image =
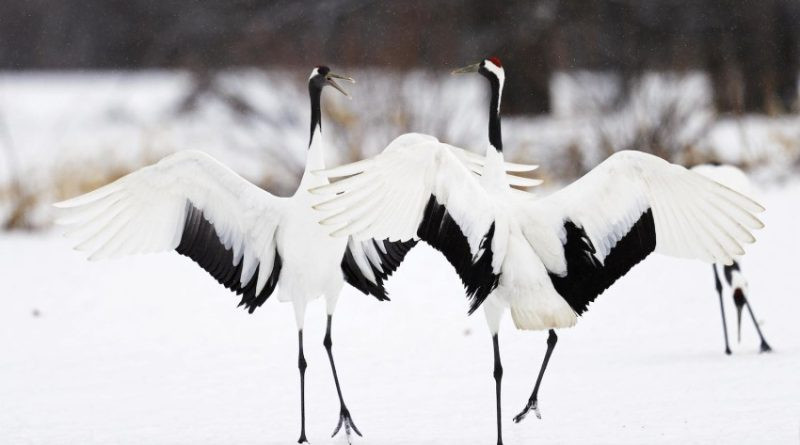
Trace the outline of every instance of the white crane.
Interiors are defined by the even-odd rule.
[[[348,177],[311,190],[316,194],[328,195],[328,201],[318,208],[331,213],[322,223],[338,225],[331,230],[332,236],[351,236],[356,239],[423,240],[443,253],[463,281],[470,303],[470,313],[483,304],[493,341],[496,393],[497,443],[502,444],[501,397],[502,364],[500,360],[498,330],[502,315],[508,307],[518,330],[549,330],[546,353],[532,393],[524,410],[513,419],[518,422],[532,409],[538,413],[537,394],[542,377],[557,340],[554,329],[572,326],[597,296],[653,251],[673,256],[699,259],[712,263],[730,264],[734,256],[744,253],[741,244],[755,241],[750,231],[763,225],[753,214],[764,209],[750,199],[700,175],[649,154],[629,151],[616,153],[570,186],[543,199],[512,189],[501,167],[503,162],[500,114],[504,69],[496,57],[458,70],[453,73],[479,72],[491,85],[489,136],[484,174],[476,179],[443,144],[430,140],[413,145],[389,146],[378,156],[322,172],[330,178]]]
[[[333,358],[331,330],[333,313],[344,281],[380,300],[388,300],[383,282],[398,266],[416,240],[398,242],[331,238],[318,222],[321,216],[310,207],[320,199],[308,193],[309,188],[329,184],[326,177],[310,173],[324,168],[320,101],[323,87],[329,85],[347,95],[333,79],[353,80],[333,73],[321,65],[313,70],[308,82],[311,105],[311,129],[305,171],[295,195],[287,198],[276,197],[252,184],[206,154],[189,150],[176,153],[87,194],[56,204],[61,213],[60,223],[70,226],[67,235],[81,240],[76,249],[90,252],[90,259],[114,258],[132,254],[173,250],[192,259],[228,289],[242,295],[241,304],[251,313],[265,302],[279,285],[279,301],[290,301],[294,306],[298,331],[301,415],[300,443],[307,442],[305,431],[304,378],[307,365],[303,351],[303,322],[307,302],[322,296],[326,298],[327,324],[324,341],[340,403],[340,417],[333,436],[343,427],[350,441],[351,430],[360,435],[344,402]],[[485,160],[482,156],[452,147],[452,151],[468,169],[480,175]],[[413,144],[428,137],[409,133],[397,140],[402,144]],[[524,178],[509,177],[510,183],[524,186],[538,183]],[[536,167],[509,163],[504,166],[510,171],[529,170]]]
[[[741,342],[741,322],[742,310],[745,305],[760,339],[760,352],[772,352],[771,348],[765,339],[747,297],[748,291],[748,283],[743,274],[738,261],[734,260],[731,265],[713,264],[712,268],[714,273],[715,287],[719,297],[721,312],[726,354],[731,354],[728,338],[725,312],[722,293],[723,287],[719,270],[720,268],[728,286],[731,290],[737,313],[737,340]],[[753,197],[753,189],[747,176],[739,169],[730,165],[711,165],[705,164],[693,167],[692,170],[743,194]]]
[[[132,254],[173,250],[192,259],[224,286],[242,296],[241,304],[251,313],[268,299],[275,289],[280,285],[279,300],[293,303],[298,328],[301,419],[300,443],[307,442],[305,429],[304,376],[307,365],[303,351],[303,323],[307,302],[322,296],[326,299],[327,323],[324,345],[327,351],[340,403],[340,415],[333,436],[344,426],[349,442],[351,430],[360,435],[344,402],[332,353],[331,327],[333,314],[344,281],[380,300],[388,299],[382,282],[399,264],[414,242],[394,243],[370,240],[362,242],[328,236],[317,223],[319,215],[310,209],[313,199],[306,189],[328,183],[327,179],[309,172],[324,168],[320,101],[323,87],[328,85],[347,95],[333,79],[353,81],[350,77],[334,74],[326,65],[313,68],[308,84],[311,105],[311,126],[305,171],[297,191],[290,197],[277,197],[247,181],[205,153],[191,150],[178,152],[87,194],[56,204],[62,211],[61,223],[71,226],[66,234],[81,241],[76,248],[90,252],[90,259],[114,258]]]

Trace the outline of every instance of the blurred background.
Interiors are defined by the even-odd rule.
[[[283,444],[297,437],[299,410],[294,311],[274,297],[252,315],[234,308],[237,299],[188,259],[165,253],[90,264],[53,225],[52,202],[88,191],[181,149],[201,149],[272,193],[287,195],[296,189],[304,167],[309,127],[308,75],[315,65],[325,64],[359,82],[345,85],[353,100],[326,88],[322,105],[327,163],[335,165],[375,154],[403,132],[423,132],[481,154],[487,147],[487,82],[479,76],[450,76],[450,70],[494,56],[502,59],[507,78],[502,105],[505,156],[515,161],[542,165],[532,174],[545,180],[542,195],[574,179],[617,150],[640,149],[687,166],[709,162],[737,164],[754,179],[765,225],[741,262],[756,318],[745,313],[740,343],[730,291],[724,288],[724,305],[733,356],[724,354],[720,304],[709,265],[652,255],[598,299],[576,329],[563,329],[541,390],[543,418],[512,425],[511,417],[527,400],[546,347],[544,332],[516,332],[509,316],[501,326],[506,443],[633,444],[717,443],[732,444],[798,444],[800,401],[800,282],[796,278],[800,208],[800,0],[277,0],[0,0],[0,444]],[[346,285],[338,304],[334,335],[337,366],[349,407],[365,437],[356,444],[495,444],[492,348],[483,315],[467,317],[461,282],[441,254],[419,244],[388,283],[392,304],[381,303]],[[321,300],[309,306],[306,318],[308,435],[313,444],[346,444],[342,434],[329,440],[339,406],[322,342],[326,315]],[[761,328],[775,352],[761,355],[755,325]]]
[[[0,0],[0,226],[6,229],[36,229],[51,225],[48,203],[96,187],[179,149],[204,149],[251,180],[279,194],[290,194],[299,181],[305,154],[309,114],[306,79],[314,65],[326,64],[359,80],[348,88],[352,101],[327,92],[322,108],[329,163],[334,164],[374,154],[403,131],[425,132],[474,151],[486,149],[486,87],[479,77],[450,77],[449,70],[493,55],[501,58],[508,74],[503,102],[505,149],[511,159],[542,164],[537,174],[551,183],[573,179],[616,150],[641,149],[688,166],[705,162],[735,163],[763,183],[781,183],[800,173],[800,97],[798,93],[800,62],[800,2],[793,0],[514,0],[491,2],[480,0],[405,1],[345,0],[304,1],[62,0]]]

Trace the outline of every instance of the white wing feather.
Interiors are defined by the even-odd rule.
[[[556,273],[565,273],[566,265],[560,247],[563,224],[568,218],[584,229],[597,250],[596,256],[602,261],[619,240],[624,236],[648,208],[652,209],[656,235],[656,251],[667,255],[729,264],[735,256],[744,253],[741,244],[754,242],[751,230],[764,226],[754,215],[765,209],[749,198],[714,181],[657,157],[642,152],[624,151],[613,155],[594,169],[562,190],[547,197],[520,207],[524,220],[523,231],[549,270]]]
[[[250,183],[205,153],[188,149],[169,156],[156,163],[141,169],[87,194],[55,204],[61,214],[58,223],[68,226],[66,234],[79,242],[76,248],[90,253],[89,259],[115,258],[127,255],[172,250],[179,246],[189,203],[201,211],[207,220],[212,224],[221,243],[233,251],[233,267],[244,261],[241,276],[243,286],[251,279],[258,265],[262,265],[258,279],[257,294],[261,291],[272,268],[275,251],[275,233],[281,218],[284,198],[278,198]]]
[[[446,148],[470,170],[479,175],[483,175],[487,157],[452,145],[439,142],[437,138],[429,135],[418,133],[406,133],[393,140],[385,149],[398,150],[410,146],[428,143]],[[367,159],[338,167],[326,169],[324,175],[333,178],[348,176],[355,174],[364,170],[363,166],[369,164],[370,159]],[[514,186],[528,188],[540,185],[542,180],[507,174],[506,179],[509,185]],[[530,172],[538,169],[539,165],[503,162],[503,168],[507,173]]]
[[[691,168],[691,170],[747,196],[755,196],[753,188],[746,174],[738,168],[732,165],[715,165],[703,164]]]
[[[465,162],[467,156],[430,136],[415,134],[399,136],[380,154],[370,159],[318,172],[330,178],[348,177],[311,190],[314,194],[335,196],[315,206],[319,210],[324,210],[334,213],[323,220],[323,223],[336,223],[341,226],[331,233],[335,236],[351,235],[358,240],[370,238],[396,240],[418,239],[416,233],[423,218],[425,208],[432,195],[443,205],[467,238],[472,255],[478,252],[480,243],[494,220],[494,208],[493,203],[472,172],[475,162]]]

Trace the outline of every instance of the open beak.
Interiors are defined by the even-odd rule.
[[[355,80],[348,76],[341,75],[333,73],[327,73],[326,80],[328,84],[340,92],[348,98],[352,97],[348,93],[337,84],[334,79],[339,79],[347,81],[351,83],[355,83]]]
[[[480,63],[474,63],[476,64],[469,65],[452,71],[451,73],[452,75],[478,72],[480,68]]]

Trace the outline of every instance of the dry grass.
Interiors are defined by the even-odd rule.
[[[35,208],[40,204],[41,197],[35,194],[27,193],[23,192],[19,187],[9,186],[4,188],[0,188],[0,201],[10,203],[9,215],[2,224],[2,230],[6,231],[11,230],[32,230],[36,228],[32,222],[30,216]]]
[[[9,211],[2,225],[2,230],[21,230],[28,231],[41,229],[51,224],[50,211],[50,205],[55,202],[73,197],[90,191],[107,184],[141,167],[157,161],[158,157],[151,155],[145,155],[128,165],[116,164],[109,166],[108,162],[100,158],[62,164],[55,168],[50,176],[50,182],[36,189],[8,186],[0,189],[0,202],[9,203]]]

